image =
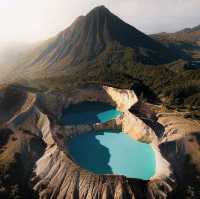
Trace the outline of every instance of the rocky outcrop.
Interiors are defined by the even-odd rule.
[[[116,104],[117,108],[121,111],[124,112],[128,110],[135,104],[138,102],[138,99],[134,92],[134,91],[129,90],[125,89],[118,89],[110,87],[105,86],[103,87],[107,93],[112,99]]]
[[[158,116],[158,122],[163,125],[163,126],[165,129],[164,135],[162,141],[163,142],[172,141],[180,139],[190,134],[200,132],[200,123],[196,121],[189,119],[185,119],[181,114],[172,112],[170,113],[159,113]]]
[[[145,143],[151,143],[151,147],[153,148],[155,155],[156,167],[154,176],[151,177],[151,180],[162,179],[167,179],[172,173],[171,171],[169,162],[166,161],[162,156],[158,147],[158,139],[154,131],[146,124],[139,118],[134,115],[128,111],[124,113],[122,121],[122,132],[128,133],[133,139],[138,140]]]
[[[154,144],[151,144],[152,149],[153,148],[155,155],[156,167],[154,177],[153,175],[150,179],[151,181],[154,180],[161,179],[165,181],[165,180],[170,178],[171,177],[172,177],[171,165],[170,164],[161,154],[160,150],[158,146]]]
[[[134,115],[128,111],[126,111],[123,116],[122,123],[122,131],[129,134],[131,137],[137,140],[139,140],[143,142],[150,143],[157,143],[157,138],[155,132],[148,126],[139,118]]]

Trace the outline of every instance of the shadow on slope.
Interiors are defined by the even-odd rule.
[[[89,133],[82,136],[78,136],[72,139],[69,145],[69,150],[71,155],[75,162],[79,165],[84,169],[91,171],[98,174],[112,174],[112,170],[110,166],[108,165],[110,157],[109,149],[102,145],[100,142],[93,133]],[[103,135],[103,133],[98,133],[98,135]]]

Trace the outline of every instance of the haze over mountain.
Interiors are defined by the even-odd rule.
[[[128,53],[133,58],[133,62],[145,64],[156,64],[154,65],[170,62],[176,57],[165,47],[158,42],[149,37],[135,28],[124,22],[119,18],[113,14],[106,8],[102,6],[94,8],[90,13],[85,16],[78,17],[72,25],[53,38],[46,41],[47,42],[42,43],[40,47],[35,49],[28,58],[20,64],[20,68],[32,76],[35,72],[40,73],[45,71],[50,74],[57,72],[64,71],[75,66],[80,66],[85,67],[100,62],[106,67],[114,63],[119,63],[123,56]]]
[[[9,76],[9,74],[13,69],[15,66],[19,64],[21,60],[27,56],[33,47],[35,45],[31,45],[26,43],[16,42],[17,43],[11,42],[0,42],[0,82],[5,76]]]
[[[3,42],[5,43],[0,42],[0,47],[1,45],[0,52],[0,66],[4,67],[16,64],[22,57],[26,56],[26,55],[30,50],[34,48],[35,45],[27,43],[17,42]]]

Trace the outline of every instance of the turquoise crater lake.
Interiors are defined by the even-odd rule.
[[[150,179],[155,173],[155,169],[156,165],[155,160],[155,154],[151,146],[134,140],[131,137],[124,133],[112,132],[100,132],[102,133],[91,132],[78,136],[74,136],[68,144],[68,148],[71,156],[74,161],[84,169],[88,170],[97,174],[110,174],[123,175],[130,178],[134,178],[146,180]]]
[[[120,111],[119,111],[114,107],[108,104],[100,102],[83,102],[73,105],[72,105],[65,109],[64,110],[63,112],[62,123],[66,125],[74,125],[87,124],[104,123],[116,118],[122,114]]]

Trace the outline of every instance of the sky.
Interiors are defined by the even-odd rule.
[[[160,32],[174,32],[187,27],[192,27],[200,24],[200,0],[0,0],[0,44],[8,42],[34,42],[44,40],[53,36],[67,27],[79,16],[87,14],[92,8],[100,5],[104,5],[114,13],[131,25],[148,34]]]

